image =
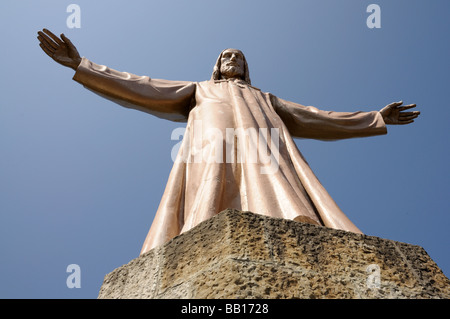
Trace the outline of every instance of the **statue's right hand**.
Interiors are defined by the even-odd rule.
[[[76,48],[68,38],[63,34],[61,34],[61,39],[48,30],[44,28],[43,31],[38,31],[38,37],[37,37],[40,42],[40,46],[45,53],[55,61],[64,66],[69,67],[76,70],[78,66],[81,62],[81,58]]]

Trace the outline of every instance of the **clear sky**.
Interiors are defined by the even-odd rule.
[[[450,1],[395,1],[373,0],[352,1],[170,0],[159,1],[3,0],[0,4],[1,60],[0,147],[0,298],[96,298],[105,275],[138,255],[159,203],[172,166],[171,151],[178,141],[171,140],[171,131],[184,125],[159,119],[148,114],[123,108],[94,94],[72,80],[74,72],[55,63],[41,51],[35,33],[46,26],[57,34],[65,33],[77,47],[81,55],[117,70],[163,79],[201,81],[209,79],[216,59],[221,50],[230,47],[241,49],[247,57],[253,85],[284,99],[325,110],[344,111],[376,111],[392,102],[416,103],[422,114],[412,125],[388,127],[388,135],[332,142],[296,140],[297,145],[322,183],[347,216],[366,234],[422,246],[445,273],[450,277],[449,234],[449,118]],[[381,7],[381,28],[368,29],[366,7],[373,2]],[[73,2],[81,8],[81,28],[68,28],[66,8]],[[81,288],[68,288],[66,284],[69,264],[78,264],[81,270]]]

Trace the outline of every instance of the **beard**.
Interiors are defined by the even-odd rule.
[[[222,77],[229,78],[240,78],[242,79],[244,75],[244,72],[242,68],[238,66],[233,65],[229,65],[227,66],[221,66],[220,72],[221,72]]]

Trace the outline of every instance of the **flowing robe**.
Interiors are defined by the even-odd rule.
[[[187,122],[185,134],[168,180],[162,199],[142,248],[141,254],[168,241],[227,208],[233,208],[269,216],[295,220],[358,233],[362,233],[346,216],[330,196],[312,171],[293,141],[295,137],[328,140],[373,136],[388,133],[380,112],[341,112],[323,111],[311,106],[306,106],[281,99],[269,93],[264,92],[240,80],[227,80],[195,82],[161,80],[114,70],[83,58],[73,79],[94,92],[123,106],[143,111],[164,119],[180,122]]]

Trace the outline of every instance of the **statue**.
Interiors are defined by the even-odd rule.
[[[345,215],[318,180],[294,143],[293,138],[309,138],[325,140],[334,140],[387,134],[386,124],[410,124],[421,112],[405,110],[413,108],[415,104],[405,105],[401,102],[390,103],[379,111],[363,112],[337,112],[325,111],[284,100],[251,85],[247,61],[241,51],[234,49],[225,49],[218,58],[210,80],[199,82],[173,81],[157,79],[117,71],[80,57],[76,48],[64,34],[58,37],[48,30],[44,29],[38,32],[39,45],[47,55],[60,64],[75,70],[74,80],[96,93],[123,106],[146,112],[163,119],[180,122],[187,122],[185,134],[158,209],[142,248],[141,254],[168,241],[227,208],[231,208],[358,233],[362,233]],[[236,134],[239,130],[243,131],[248,135]]]

